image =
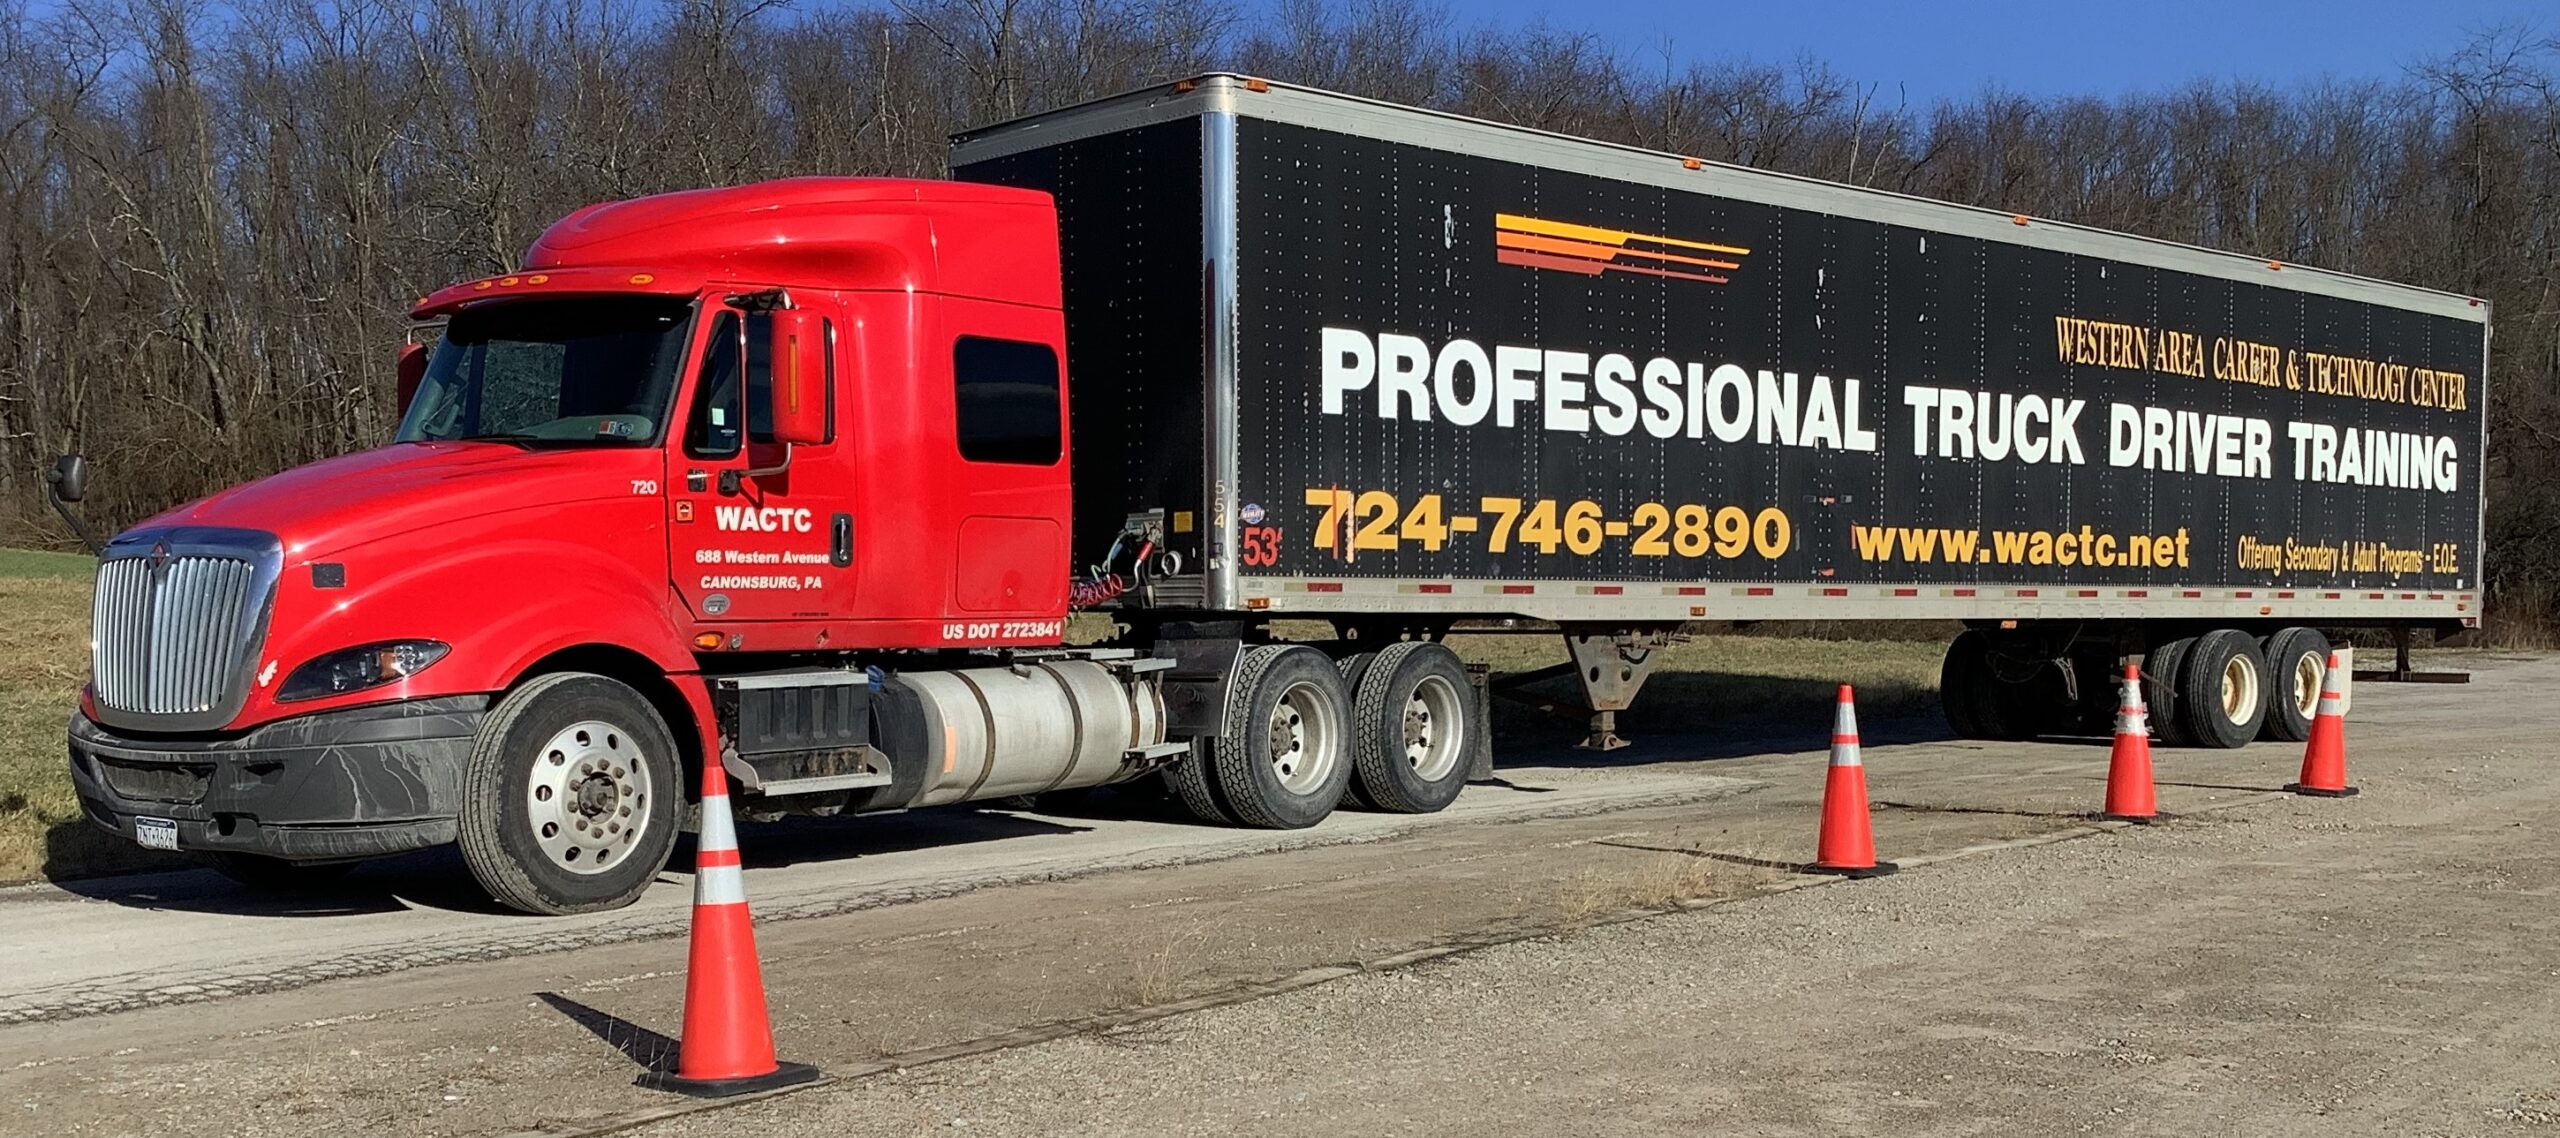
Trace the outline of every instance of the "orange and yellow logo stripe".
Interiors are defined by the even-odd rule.
[[[1497,258],[1502,263],[1594,276],[1613,271],[1725,284],[1751,251],[1741,247],[1557,221],[1500,212],[1495,215]]]

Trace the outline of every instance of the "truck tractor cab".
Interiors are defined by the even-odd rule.
[[[513,272],[453,285],[420,300],[413,313],[442,334],[402,355],[403,420],[391,445],[286,471],[164,512],[113,538],[101,553],[92,682],[71,725],[72,776],[91,820],[148,846],[205,854],[234,875],[260,880],[322,875],[357,859],[457,841],[475,877],[503,902],[544,913],[611,907],[634,898],[669,856],[685,792],[704,761],[726,761],[752,791],[803,789],[844,810],[906,806],[929,790],[922,749],[895,763],[879,744],[871,703],[907,708],[896,729],[922,738],[921,702],[847,654],[1057,645],[1068,596],[1066,391],[1054,213],[1047,194],[974,184],[888,179],[807,178],[595,205],[554,224]],[[740,715],[771,720],[759,740],[735,726]],[[738,676],[779,671],[803,678],[759,685]]]

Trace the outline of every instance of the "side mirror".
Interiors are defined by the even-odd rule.
[[[829,438],[828,348],[825,324],[820,315],[805,309],[784,309],[771,312],[770,374],[771,432],[774,441],[787,444],[819,444]]]
[[[427,368],[429,353],[424,345],[413,342],[405,342],[400,349],[397,360],[397,410],[401,415],[405,415],[421,386]]]
[[[86,466],[84,458],[77,454],[67,454],[59,457],[46,476],[46,495],[50,505],[74,531],[93,554],[102,548],[94,533],[70,506],[85,495]]]
[[[80,502],[85,495],[86,470],[84,457],[78,454],[66,454],[59,457],[47,477],[47,481],[56,497],[65,502]]]

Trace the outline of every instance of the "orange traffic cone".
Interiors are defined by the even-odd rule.
[[[676,1070],[649,1073],[640,1079],[640,1085],[703,1097],[727,1097],[812,1081],[819,1073],[810,1066],[777,1062],[750,915],[743,886],[743,873],[723,768],[716,759],[705,764],[702,785],[694,902],[681,1042]]]
[[[2103,815],[2106,819],[2146,824],[2163,817],[2157,808],[2149,741],[2150,733],[2138,666],[2126,665],[2115,728]]]
[[[1839,689],[1815,863],[1808,867],[1811,871],[1860,878],[1880,876],[1895,872],[1899,867],[1876,859],[1851,685],[1843,685]]]
[[[2312,725],[2298,782],[2284,788],[2298,795],[2329,797],[2345,797],[2357,794],[2359,789],[2346,783],[2342,697],[2339,691],[2343,670],[2341,658],[2334,652],[2329,655],[2322,676],[2321,693]]]

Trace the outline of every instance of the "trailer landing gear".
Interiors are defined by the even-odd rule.
[[[1490,686],[1494,692],[1560,717],[1586,721],[1589,735],[1576,748],[1597,751],[1617,750],[1630,744],[1616,732],[1616,713],[1629,707],[1656,663],[1656,652],[1679,639],[1675,628],[1566,625],[1563,631],[1571,661],[1497,679]],[[1581,704],[1526,691],[1524,686],[1569,673],[1575,676],[1584,694]]]

